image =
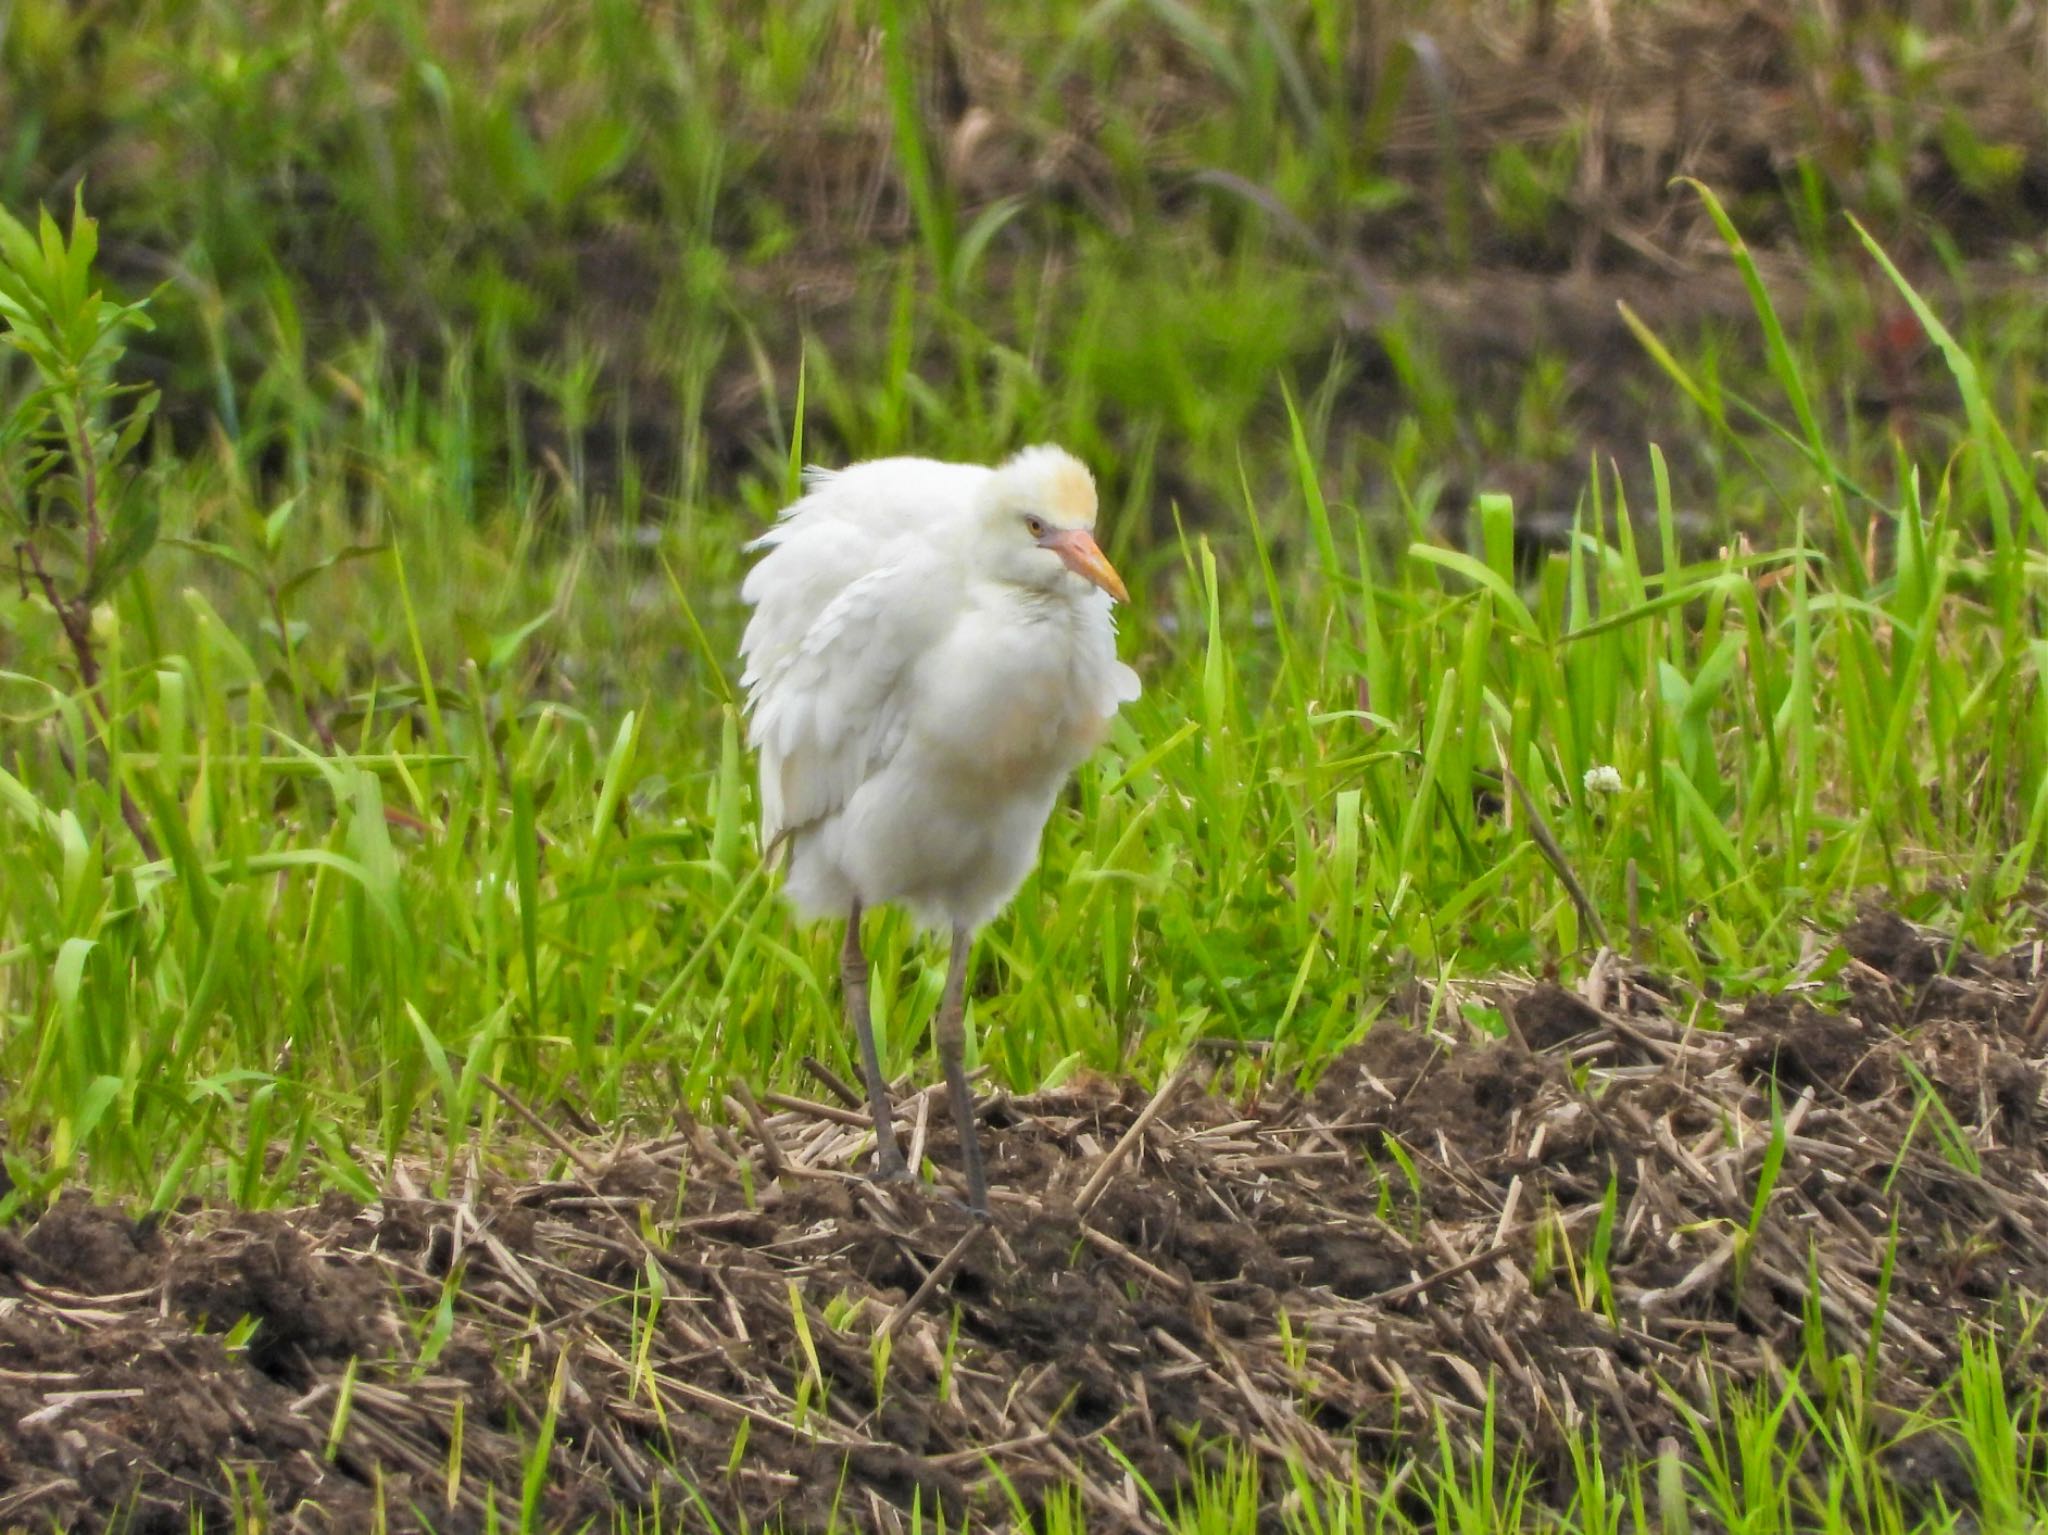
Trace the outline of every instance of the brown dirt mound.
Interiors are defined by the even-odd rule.
[[[2048,1175],[2033,948],[1991,960],[1873,916],[1847,932],[1844,986],[1719,1006],[1602,960],[1579,991],[1506,982],[1438,999],[1459,1033],[1378,1026],[1313,1088],[1237,1102],[1174,1080],[1156,1117],[1138,1087],[1093,1080],[987,1109],[996,1221],[977,1228],[943,1196],[859,1179],[867,1138],[857,1107],[784,1098],[652,1143],[570,1147],[544,1182],[480,1176],[446,1199],[400,1187],[366,1209],[341,1200],[273,1216],[201,1209],[155,1224],[68,1199],[0,1249],[0,1522],[183,1531],[192,1506],[224,1525],[235,1479],[260,1475],[278,1530],[364,1530],[380,1495],[391,1529],[475,1530],[518,1518],[526,1446],[552,1427],[540,1522],[564,1529],[625,1502],[757,1524],[905,1528],[912,1500],[1001,1519],[1009,1499],[1075,1481],[1105,1529],[1143,1526],[1118,1455],[1164,1492],[1184,1479],[1191,1446],[1232,1442],[1259,1457],[1280,1492],[1289,1460],[1333,1470],[1397,1456],[1440,1423],[1470,1442],[1489,1398],[1540,1468],[1556,1464],[1564,1428],[1593,1419],[1615,1453],[1646,1453],[1682,1427],[1670,1396],[1769,1380],[1800,1353],[1809,1264],[1822,1276],[1821,1320],[1837,1353],[1876,1348],[1893,1403],[1908,1406],[1951,1372],[1965,1327],[1997,1324],[2016,1295],[2048,1296]],[[942,1170],[954,1165],[953,1134],[928,1091],[898,1104],[906,1127]],[[1776,1102],[1785,1152],[1756,1242],[1739,1262]],[[1611,1185],[1611,1315],[1590,1290],[1585,1261]],[[1508,1039],[1472,1037],[1464,1001],[1488,1000],[1509,1020]],[[2028,1334],[2005,1339],[2016,1383],[2048,1364]],[[1943,1456],[1899,1462],[1956,1498]],[[1884,1308],[1876,1289],[1894,1229],[1897,1267]]]

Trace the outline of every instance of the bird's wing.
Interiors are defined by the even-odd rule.
[[[800,505],[759,542],[770,550],[748,575],[741,594],[756,609],[742,641],[751,743],[760,753],[762,826],[764,847],[842,808],[862,782],[888,762],[902,742],[908,717],[906,680],[916,660],[940,637],[959,610],[959,580],[941,546],[914,532],[881,538],[867,521]]]
[[[745,578],[741,597],[754,611],[741,647],[749,686],[803,639],[833,601],[859,578],[908,557],[898,543],[913,532],[934,543],[947,522],[969,506],[988,469],[915,458],[872,460],[837,471],[810,466],[803,471],[804,495],[784,510],[776,523],[746,546],[750,552],[767,551]]]

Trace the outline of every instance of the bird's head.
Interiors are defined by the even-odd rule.
[[[1127,588],[1094,539],[1098,499],[1092,477],[1084,465],[1059,447],[1042,446],[1024,449],[998,467],[986,483],[980,508],[978,535],[990,573],[1016,585],[1051,590],[1073,575],[1103,590],[1118,601],[1128,601]]]

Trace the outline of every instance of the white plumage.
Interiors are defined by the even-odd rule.
[[[995,469],[906,457],[865,462],[839,472],[807,471],[806,492],[752,548],[765,550],[741,591],[754,610],[742,642],[752,744],[759,752],[763,845],[787,847],[786,894],[805,915],[850,917],[845,978],[875,1108],[881,1171],[900,1171],[868,1032],[865,961],[854,976],[860,909],[886,901],[904,904],[923,924],[954,933],[948,1000],[961,988],[970,935],[1000,910],[1030,870],[1060,785],[1098,743],[1119,706],[1138,697],[1137,675],[1116,658],[1111,604],[1124,587],[1092,538],[1097,498],[1086,468],[1060,448],[1029,448]],[[983,1208],[962,1081],[955,1086],[972,1202]],[[956,1050],[960,1019],[943,1014],[934,1029],[943,1055]]]
[[[807,915],[843,915],[852,903],[903,902],[928,926],[979,928],[997,912],[1031,868],[1044,823],[1063,780],[1093,748],[1119,705],[1138,696],[1137,675],[1116,659],[1109,593],[1076,575],[1029,533],[1024,517],[1039,517],[1049,531],[1093,525],[1092,492],[1083,521],[1049,502],[1060,472],[1086,473],[1058,449],[1038,449],[996,470],[910,458],[878,460],[808,477],[808,491],[754,547],[769,551],[747,576],[742,597],[756,608],[743,642],[753,745],[759,750],[763,843],[789,838],[788,897]],[[1003,553],[1026,556],[1023,581],[1007,568]]]

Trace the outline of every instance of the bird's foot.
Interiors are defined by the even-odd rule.
[[[901,1184],[914,1182],[915,1178],[901,1154],[893,1147],[888,1147],[878,1155],[869,1175],[871,1181],[880,1184]]]
[[[965,1197],[935,1186],[930,1191],[931,1203],[942,1206],[954,1213],[967,1216],[976,1223],[988,1224],[994,1221],[987,1199],[976,1202],[971,1195]]]

